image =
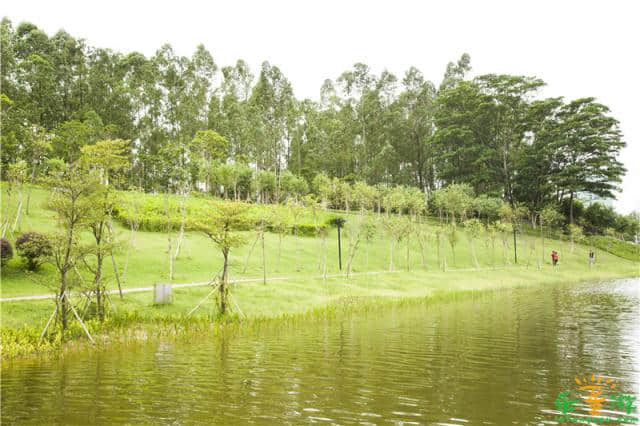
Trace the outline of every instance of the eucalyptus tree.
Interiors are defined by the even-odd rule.
[[[271,170],[275,173],[278,182],[281,169],[285,162],[282,156],[285,143],[285,137],[288,133],[289,128],[292,124],[290,118],[290,110],[295,107],[295,100],[291,84],[277,66],[273,66],[265,61],[262,65],[257,81],[254,87],[249,101],[251,106],[259,118],[261,132],[255,142],[255,161],[259,169]],[[275,192],[278,192],[278,183]]]
[[[26,112],[26,117],[30,123],[38,125],[46,129],[51,130],[61,121],[65,120],[62,108],[63,103],[57,85],[57,75],[56,65],[52,56],[53,47],[49,38],[44,32],[31,23],[23,22],[13,32],[12,55],[15,62],[15,89],[13,100],[20,102],[22,110]]]
[[[397,78],[392,74],[385,70],[378,76],[373,75],[369,67],[362,63],[355,63],[352,69],[341,74],[337,81],[341,93],[343,97],[341,111],[345,113],[346,127],[344,131],[348,132],[350,144],[347,148],[353,153],[352,171],[357,179],[363,179],[369,183],[376,183],[382,180],[389,182],[391,175],[389,168],[393,155],[393,149],[388,131],[389,127],[385,125],[390,117],[386,113],[393,100]]]
[[[211,98],[208,110],[208,127],[217,130],[230,141],[230,155],[237,160],[241,157],[254,160],[256,153],[255,148],[251,143],[259,133],[255,132],[259,127],[257,111],[249,101],[255,76],[252,73],[247,63],[242,60],[238,60],[235,65],[222,67],[222,85]]]
[[[464,53],[457,62],[448,62],[443,79],[439,87],[439,92],[454,88],[459,82],[463,81],[466,76],[471,70],[471,59],[469,54]]]
[[[424,192],[430,192],[435,189],[435,166],[431,138],[435,130],[435,106],[436,90],[434,84],[425,80],[421,72],[416,67],[412,67],[405,73],[402,83],[402,91],[394,103],[394,107],[399,112],[394,118],[397,127],[399,137],[394,138],[395,151],[399,157],[398,161],[408,166],[403,168],[403,173],[409,174],[403,184],[416,186]]]
[[[228,156],[229,146],[228,140],[213,130],[198,130],[191,142],[189,148],[189,164],[194,167],[192,179],[195,180],[201,178],[205,178],[205,191],[209,191],[212,187],[211,176],[209,172],[214,164],[218,162],[224,162]]]

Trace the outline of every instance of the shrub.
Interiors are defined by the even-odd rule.
[[[1,239],[0,240],[0,251],[1,265],[4,266],[13,256],[13,249],[10,243],[7,239],[3,238]]]
[[[50,242],[45,235],[37,232],[28,232],[21,235],[16,241],[16,248],[21,257],[23,257],[27,263],[27,269],[31,271],[37,270],[47,256],[50,256],[52,248]]]

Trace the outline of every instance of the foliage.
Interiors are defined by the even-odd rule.
[[[210,204],[210,213],[207,217],[206,221],[200,222],[195,227],[209,237],[222,253],[224,260],[222,274],[218,285],[220,298],[219,301],[220,313],[225,314],[227,309],[228,301],[228,289],[227,284],[229,254],[232,248],[240,247],[246,243],[245,238],[233,230],[242,228],[244,224],[248,222],[246,217],[247,211],[246,206],[240,203],[224,203],[214,207]]]
[[[31,271],[37,270],[40,266],[52,253],[51,243],[44,234],[37,232],[26,232],[19,236],[16,241],[16,248],[20,256],[24,258],[27,264],[27,269]]]
[[[152,54],[124,53],[90,46],[87,42],[63,31],[50,35],[27,21],[15,27],[8,18],[1,21],[3,52],[1,108],[3,119],[1,169],[3,178],[15,182],[62,173],[84,156],[101,175],[104,184],[112,175],[118,188],[139,187],[145,193],[163,191],[186,193],[193,190],[260,203],[286,203],[291,197],[298,200],[310,191],[327,207],[421,214],[425,198],[452,221],[462,222],[472,214],[489,222],[498,218],[498,198],[514,206],[522,204],[532,213],[551,203],[564,206],[569,223],[584,224],[587,232],[598,233],[611,226],[611,214],[593,209],[582,219],[576,199],[583,192],[611,199],[625,171],[618,157],[625,144],[617,121],[608,108],[591,97],[568,100],[539,96],[545,83],[536,77],[485,73],[470,80],[471,60],[468,53],[449,63],[440,82],[428,81],[419,69],[410,66],[401,76],[385,70],[376,74],[367,64],[359,63],[323,83],[318,101],[296,99],[292,84],[282,70],[265,60],[254,73],[243,59],[221,67],[203,45],[197,46],[189,57],[178,54],[168,43]],[[635,236],[636,222],[618,216],[614,228],[628,238]],[[10,175],[15,166],[21,168],[20,180]]]
[[[2,266],[6,265],[6,264],[13,256],[13,248],[8,240],[4,238],[0,239],[0,257]]]
[[[467,213],[472,206],[473,194],[473,190],[468,184],[452,184],[438,191],[434,195],[434,202],[437,207],[442,209],[449,213],[451,218],[451,223],[456,223],[457,218],[462,221],[465,218]]]
[[[597,236],[589,236],[585,238],[584,243],[610,253],[621,258],[636,262],[640,262],[640,245],[635,244],[607,236]]]
[[[163,196],[133,192],[119,200],[114,209],[118,214],[114,218],[128,227],[132,221],[137,221],[140,231],[165,232],[169,220],[171,228],[179,228],[181,220],[179,214],[180,202],[178,196],[169,196],[167,201],[170,214],[167,218],[165,211],[165,201]],[[238,230],[251,230],[265,219],[266,230],[274,231],[276,227],[276,218],[286,214],[288,210],[288,206],[272,205],[257,205],[242,203],[248,211],[247,221],[233,226],[239,226]],[[297,230],[299,235],[314,236],[318,226],[323,227],[329,226],[329,222],[333,216],[329,212],[322,211],[316,212],[318,219],[314,218],[313,208],[303,208],[296,224],[297,229],[287,225],[286,231],[293,233]],[[204,197],[190,197],[185,200],[186,219],[185,230],[195,230],[195,224],[205,221],[209,212],[210,204],[221,205],[225,202]]]

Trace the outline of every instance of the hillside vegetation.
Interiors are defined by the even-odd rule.
[[[576,245],[572,252],[569,241],[545,240],[543,253],[540,238],[535,235],[518,235],[519,264],[514,265],[511,235],[498,236],[492,241],[485,232],[470,240],[461,227],[454,251],[444,234],[438,236],[438,220],[414,224],[414,231],[393,246],[393,274],[363,276],[358,273],[389,271],[391,262],[390,237],[384,228],[385,215],[364,215],[373,218],[376,230],[369,241],[361,240],[353,258],[352,271],[355,275],[348,279],[329,277],[340,272],[338,265],[337,230],[331,226],[326,237],[267,232],[265,238],[266,287],[260,282],[263,275],[261,247],[256,243],[256,232],[242,231],[247,243],[231,253],[230,279],[256,279],[251,283],[235,285],[233,291],[244,314],[269,316],[309,310],[348,295],[392,297],[421,296],[438,291],[532,283],[549,279],[550,266],[549,251],[554,249],[560,252],[560,263],[552,279],[565,280],[612,277],[638,274],[637,264],[598,250],[596,266],[590,271],[587,261],[588,246]],[[168,281],[167,232],[133,231],[117,221],[114,234],[121,244],[113,257],[124,289],[150,286],[155,283]],[[186,231],[180,255],[175,260],[174,283],[206,282],[219,273],[223,262],[219,252],[203,234],[196,231]],[[117,309],[112,315],[135,312],[143,316],[186,314],[208,292],[207,287],[175,289],[174,304],[165,307],[154,306],[150,293],[126,293],[122,300],[115,294],[110,295]],[[2,269],[2,298],[50,293],[56,277],[53,266],[45,264],[36,272],[26,272],[24,261],[16,254]],[[53,301],[3,302],[3,327],[43,326],[53,307]],[[55,215],[46,208],[49,192],[40,188],[33,188],[29,215],[24,217],[13,237],[27,231],[51,232],[57,228]],[[358,213],[341,215],[347,219],[342,232],[342,259],[344,272],[354,243],[356,228],[362,219]],[[317,223],[324,226],[335,213],[324,211],[313,212],[305,208],[299,216],[302,222],[319,218]],[[117,290],[117,284],[111,262],[107,262],[104,276],[109,290]],[[164,201],[164,195],[146,195],[139,200],[141,205],[158,206]],[[287,206],[246,206],[275,215],[287,212]],[[188,198],[189,211],[204,212],[205,198]],[[214,314],[212,304],[208,303],[196,316]],[[322,264],[326,255],[327,280],[322,278]],[[171,230],[174,239],[178,233],[178,225]],[[472,243],[475,249],[478,264],[473,260]],[[86,230],[83,238],[90,239]]]

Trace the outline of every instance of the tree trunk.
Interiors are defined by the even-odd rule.
[[[3,224],[2,233],[2,237],[3,239],[6,235],[6,231],[8,230],[10,219],[9,220],[10,207],[12,191],[11,188],[11,184],[9,181],[7,192],[7,197],[2,201],[5,205],[5,219]]]
[[[452,261],[455,268],[457,266],[456,262],[455,249],[453,244],[451,244],[452,254]]]
[[[227,284],[228,262],[228,251],[223,251],[224,261],[223,268],[223,272],[221,282],[219,288],[220,298],[220,302],[219,309],[220,307],[220,312],[223,316],[226,312],[227,302],[226,297],[227,299]]]
[[[352,268],[352,264],[360,241],[361,240],[357,237],[355,242],[353,246],[350,250],[347,266],[347,277],[349,277],[351,273]]]
[[[470,239],[469,243],[470,243],[471,252],[474,264],[476,269],[479,269],[479,264],[477,258],[475,249],[475,245],[473,239]]]
[[[100,251],[97,255],[96,265],[96,269],[94,281],[96,293],[97,312],[100,322],[104,322],[104,310],[102,293],[103,293],[101,284],[102,276],[102,270],[103,256]]]
[[[424,250],[424,244],[421,238],[419,236],[418,241],[420,246],[422,265],[423,269],[426,269],[426,262]]]
[[[541,251],[542,255],[541,259],[541,263],[540,268],[544,263],[545,254],[544,245],[544,235],[543,224],[544,223],[540,222],[540,226],[541,246]]]
[[[62,272],[60,278],[61,282],[59,298],[60,300],[60,310],[62,330],[63,332],[67,329],[68,325],[68,317],[67,319],[68,311],[68,300],[66,296],[66,271]]]
[[[185,226],[186,216],[186,208],[185,204],[186,192],[185,192],[181,200],[181,222],[179,234],[178,239],[176,243],[176,248],[175,252],[174,259],[177,259],[180,253],[184,237]]]
[[[514,264],[516,264],[518,263],[517,256],[517,245],[516,232],[517,234],[516,228],[517,227],[513,226],[513,234],[514,252]]]
[[[441,242],[440,235],[436,235],[437,249],[437,256],[438,266],[439,268],[443,268],[443,265],[441,259],[441,255],[440,250]]]
[[[574,223],[573,206],[573,202],[574,192],[572,191],[570,192],[569,205],[569,223],[572,224]]]
[[[27,198],[26,202],[25,211],[26,216],[29,216],[30,212],[29,211],[31,194],[32,190],[32,187],[34,183],[35,177],[35,165],[32,169],[31,179],[30,182],[29,189],[27,194]]]
[[[266,284],[267,280],[266,275],[267,274],[266,269],[265,247],[264,229],[261,232],[261,237],[262,253],[263,273],[263,284],[267,285]]]
[[[168,251],[169,269],[169,281],[173,281],[173,261],[172,242],[171,235],[172,234],[168,233],[168,246],[167,253]]]
[[[409,237],[407,237],[406,248],[406,270],[409,271],[410,271],[410,241]]]
[[[120,298],[123,299],[123,295],[121,282],[113,251],[114,250],[110,249],[110,255],[114,272],[115,277],[117,282]],[[113,241],[111,216],[109,215],[107,225],[109,242],[111,243]]]
[[[23,204],[22,199],[22,190],[20,193],[20,198],[16,214],[16,216],[11,232],[13,233],[18,225],[20,220],[22,207]]]
[[[282,233],[279,233],[279,240],[278,253],[278,257],[277,268],[278,272],[280,272],[281,258],[282,245],[283,235]]]
[[[246,273],[246,272],[251,255],[257,242],[260,237],[260,234],[258,234],[252,244],[245,260],[245,262],[242,273]]]

